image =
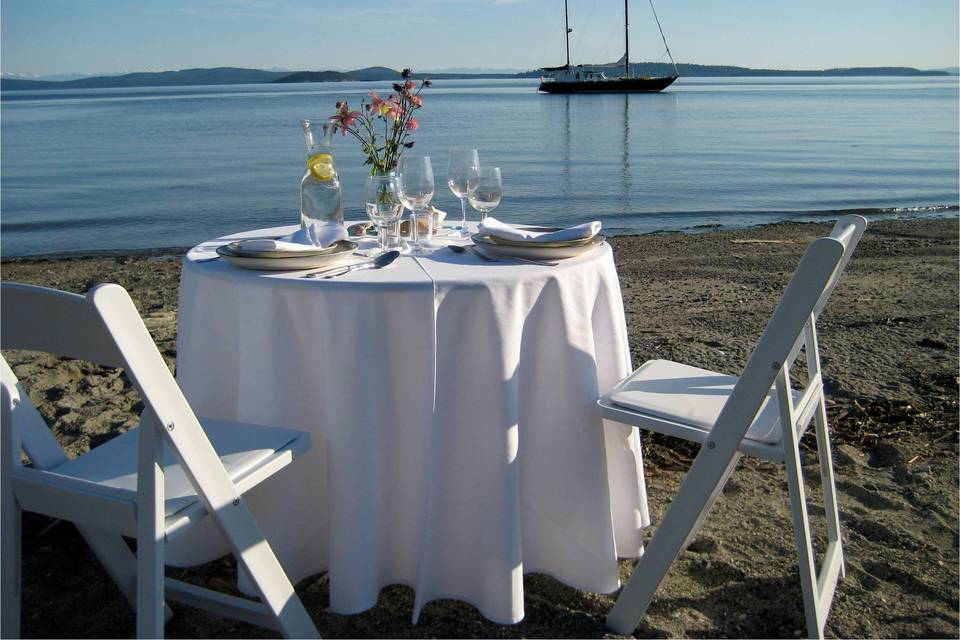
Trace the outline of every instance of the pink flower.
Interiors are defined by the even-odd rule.
[[[404,85],[404,89],[408,91],[412,90],[416,87],[416,83],[412,80],[408,80]]]
[[[416,119],[411,117],[408,121],[405,127],[409,130],[415,130],[419,127],[419,123]]]
[[[422,106],[423,100],[420,96],[414,95],[409,95],[409,101],[413,104],[415,108],[419,108]]]
[[[394,120],[401,116],[405,111],[396,97],[392,97],[390,101],[384,104],[388,105],[388,109],[385,114],[389,118]]]
[[[391,110],[391,102],[383,99],[374,91],[370,91],[369,94],[371,101],[368,106],[370,111],[374,112],[381,116],[388,115]]]
[[[362,113],[355,111],[350,111],[347,102],[337,102],[336,106],[339,111],[330,118],[335,121],[341,126],[341,135],[346,136],[347,132],[347,128],[355,124],[358,117],[362,117]]]
[[[385,101],[379,97],[379,95],[374,91],[370,91],[368,95],[372,101],[370,103],[373,109],[379,109],[380,105],[384,103]]]

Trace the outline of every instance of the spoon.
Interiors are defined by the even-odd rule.
[[[469,251],[478,257],[485,261],[492,262],[496,262],[502,259],[511,259],[541,266],[555,266],[559,263],[553,261],[537,260],[513,256],[503,258],[493,256],[473,245],[468,245],[464,246],[458,245],[448,245],[448,248],[455,253],[463,253]]]
[[[344,267],[338,267],[305,274],[301,278],[319,278],[328,279],[344,275],[353,271],[368,269],[379,269],[385,267],[393,262],[400,256],[400,252],[396,250],[392,250],[377,256],[374,260],[355,264]]]

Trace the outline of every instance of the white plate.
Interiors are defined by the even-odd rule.
[[[571,246],[547,246],[543,247],[519,246],[512,246],[497,244],[485,236],[479,234],[475,234],[471,237],[475,244],[479,245],[488,253],[506,257],[518,257],[549,260],[564,259],[578,256],[591,250],[605,242],[605,237],[601,235],[595,236],[590,243]]]
[[[290,271],[328,267],[334,267],[354,255],[358,245],[354,242],[343,240],[337,243],[334,251],[316,254],[304,255],[291,254],[286,256],[277,256],[275,252],[268,256],[257,257],[248,254],[240,255],[233,252],[226,246],[218,247],[217,252],[221,258],[241,268],[256,270],[281,271]]]

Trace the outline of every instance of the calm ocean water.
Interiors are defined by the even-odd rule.
[[[958,78],[682,78],[665,94],[568,96],[538,95],[535,81],[441,81],[425,91],[415,152],[432,155],[438,186],[435,204],[455,215],[460,205],[445,186],[447,150],[452,146],[477,146],[483,163],[502,167],[505,196],[495,215],[505,220],[565,224],[599,218],[610,233],[646,232],[712,225],[735,226],[824,215],[843,210],[885,209],[884,215],[956,215],[960,187]],[[298,222],[298,183],[306,153],[298,119],[331,115],[337,100],[347,98],[355,108],[370,88],[389,94],[389,83],[326,83],[314,84],[4,92],[0,99],[0,252],[5,257],[56,252],[186,246],[229,232]],[[335,148],[348,218],[363,218],[363,182],[366,172],[357,143],[338,137]]]

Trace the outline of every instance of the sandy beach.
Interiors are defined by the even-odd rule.
[[[847,562],[847,577],[840,582],[826,630],[833,637],[956,637],[960,635],[958,541],[958,220],[891,220],[872,223],[818,324]],[[665,358],[728,373],[740,371],[808,242],[829,231],[830,225],[785,223],[735,231],[617,237],[612,240],[624,299],[634,367],[651,358]],[[635,635],[645,637],[799,637],[805,631],[786,481],[779,467],[746,459],[735,473],[700,536],[672,568]],[[486,621],[470,605],[446,600],[429,603],[416,626],[410,623],[414,592],[402,585],[386,588],[376,608],[354,617],[328,614],[328,586],[323,575],[303,580],[296,588],[322,634],[329,637],[605,637],[603,622],[615,596],[583,593],[539,574],[525,576],[526,620],[515,626],[499,626]],[[134,634],[134,615],[72,525],[29,514],[23,519],[23,637],[114,637]],[[135,425],[141,404],[127,382],[114,371],[34,353],[3,352],[67,452],[75,456]],[[177,296],[182,251],[155,251],[116,255],[4,260],[0,269],[2,280],[37,284],[81,293],[101,282],[118,282],[130,292],[168,365],[175,368]],[[644,434],[648,488],[655,528],[697,450],[691,446]],[[273,637],[267,631],[173,604],[176,615],[167,626],[167,637]],[[175,576],[220,589],[233,589],[235,566],[230,558],[195,568],[169,571]],[[817,488],[815,444],[805,440],[808,487]],[[621,574],[629,577],[634,562],[622,561]],[[814,498],[812,513],[823,515]]]

